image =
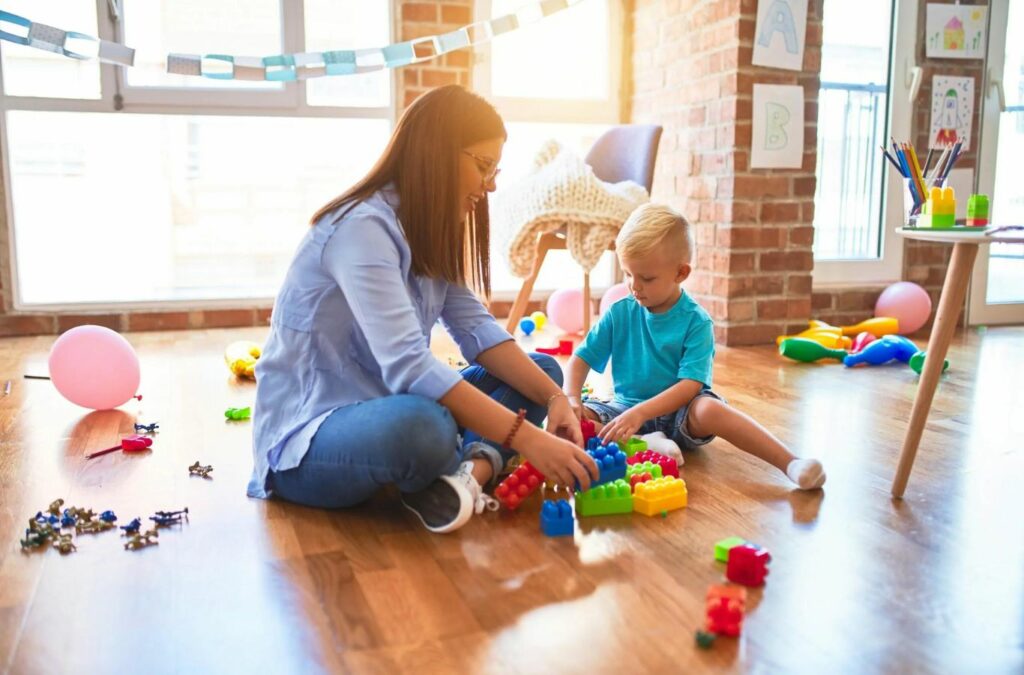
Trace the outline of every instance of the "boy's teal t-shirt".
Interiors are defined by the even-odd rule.
[[[591,330],[575,353],[599,373],[603,373],[610,358],[613,364],[614,399],[618,402],[633,406],[654,397],[684,379],[698,381],[711,388],[714,347],[713,322],[707,312],[683,291],[678,301],[667,312],[655,314],[639,305],[633,297],[628,296],[614,303]]]

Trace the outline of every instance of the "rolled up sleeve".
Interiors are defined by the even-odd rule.
[[[322,263],[324,269],[339,285],[381,371],[383,381],[392,393],[412,393],[438,400],[462,379],[458,373],[438,361],[430,352],[428,338],[423,332],[416,310],[403,278],[399,250],[384,220],[377,216],[369,215],[364,218],[351,218],[331,236],[324,248]]]
[[[507,331],[498,325],[494,318],[485,308],[474,293],[464,286],[448,284],[444,304],[441,314],[443,325],[459,347],[464,358],[472,363],[480,353],[499,344],[514,339]]]

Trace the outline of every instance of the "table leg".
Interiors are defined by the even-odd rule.
[[[935,319],[928,345],[924,367],[920,379],[891,492],[894,498],[902,498],[907,484],[945,359],[966,295],[968,283],[978,249],[978,244],[968,243],[956,243],[953,248],[952,255],[939,301]]]

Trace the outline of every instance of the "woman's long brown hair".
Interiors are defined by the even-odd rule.
[[[322,207],[311,217],[311,224],[337,209],[363,201],[392,181],[399,195],[398,217],[410,247],[412,270],[415,274],[469,286],[486,297],[490,295],[489,218],[487,198],[480,200],[469,218],[461,218],[463,206],[459,200],[459,164],[461,150],[480,141],[508,137],[503,122],[494,107],[482,98],[456,84],[433,89],[419,97],[408,107],[395,127],[385,151],[365,177],[345,192]]]

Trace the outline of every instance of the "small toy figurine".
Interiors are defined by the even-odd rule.
[[[140,534],[137,533],[131,536],[124,546],[125,550],[137,550],[152,545],[159,545],[157,539],[159,535],[156,529],[152,529]]]
[[[111,523],[117,520],[117,517],[112,510],[106,510],[100,514],[99,519],[105,522]]]
[[[24,550],[41,547],[45,545],[49,537],[37,531],[26,530],[26,538],[21,540],[20,541],[21,548]]]
[[[703,649],[710,649],[715,641],[716,635],[712,633],[701,630],[697,630],[695,636],[697,645]]]
[[[246,420],[250,418],[251,414],[251,407],[237,408],[232,407],[227,409],[224,414],[227,419],[235,421]]]
[[[448,357],[448,362],[449,366],[460,370],[468,367],[468,363],[464,360],[453,357]]]
[[[72,512],[78,519],[86,522],[90,522],[96,516],[95,512],[90,509],[83,509],[75,507],[72,507]]]
[[[76,523],[76,518],[66,510],[61,519],[61,527],[74,527]]]
[[[141,526],[140,518],[136,517],[125,526],[121,526],[120,530],[121,529],[125,531],[125,535],[137,534]]]
[[[134,428],[137,433],[141,431],[148,434],[155,433],[159,426],[160,425],[156,422],[148,424],[135,423]]]
[[[51,503],[48,508],[48,512],[54,516],[58,516],[61,515],[60,508],[64,504],[64,500],[62,498],[58,498],[58,499]]]
[[[188,510],[186,507],[183,511],[174,511],[170,512],[164,511],[157,511],[155,515],[150,517],[150,520],[154,521],[157,527],[166,527],[175,524],[179,524],[183,522],[183,518],[187,520]]]
[[[59,535],[57,541],[53,542],[53,546],[58,549],[62,555],[78,550],[72,541],[72,537],[69,533],[63,535]]]
[[[213,469],[212,465],[200,465],[198,460],[193,465],[188,466],[189,474],[192,475],[197,475],[206,478],[210,478],[209,474]]]
[[[133,434],[121,439],[120,445],[91,453],[85,456],[86,460],[121,450],[128,452],[144,450],[152,446],[153,439],[149,437]]]
[[[94,534],[114,528],[113,522],[98,520],[96,521],[90,521],[80,522],[76,524],[75,529],[78,534]]]

